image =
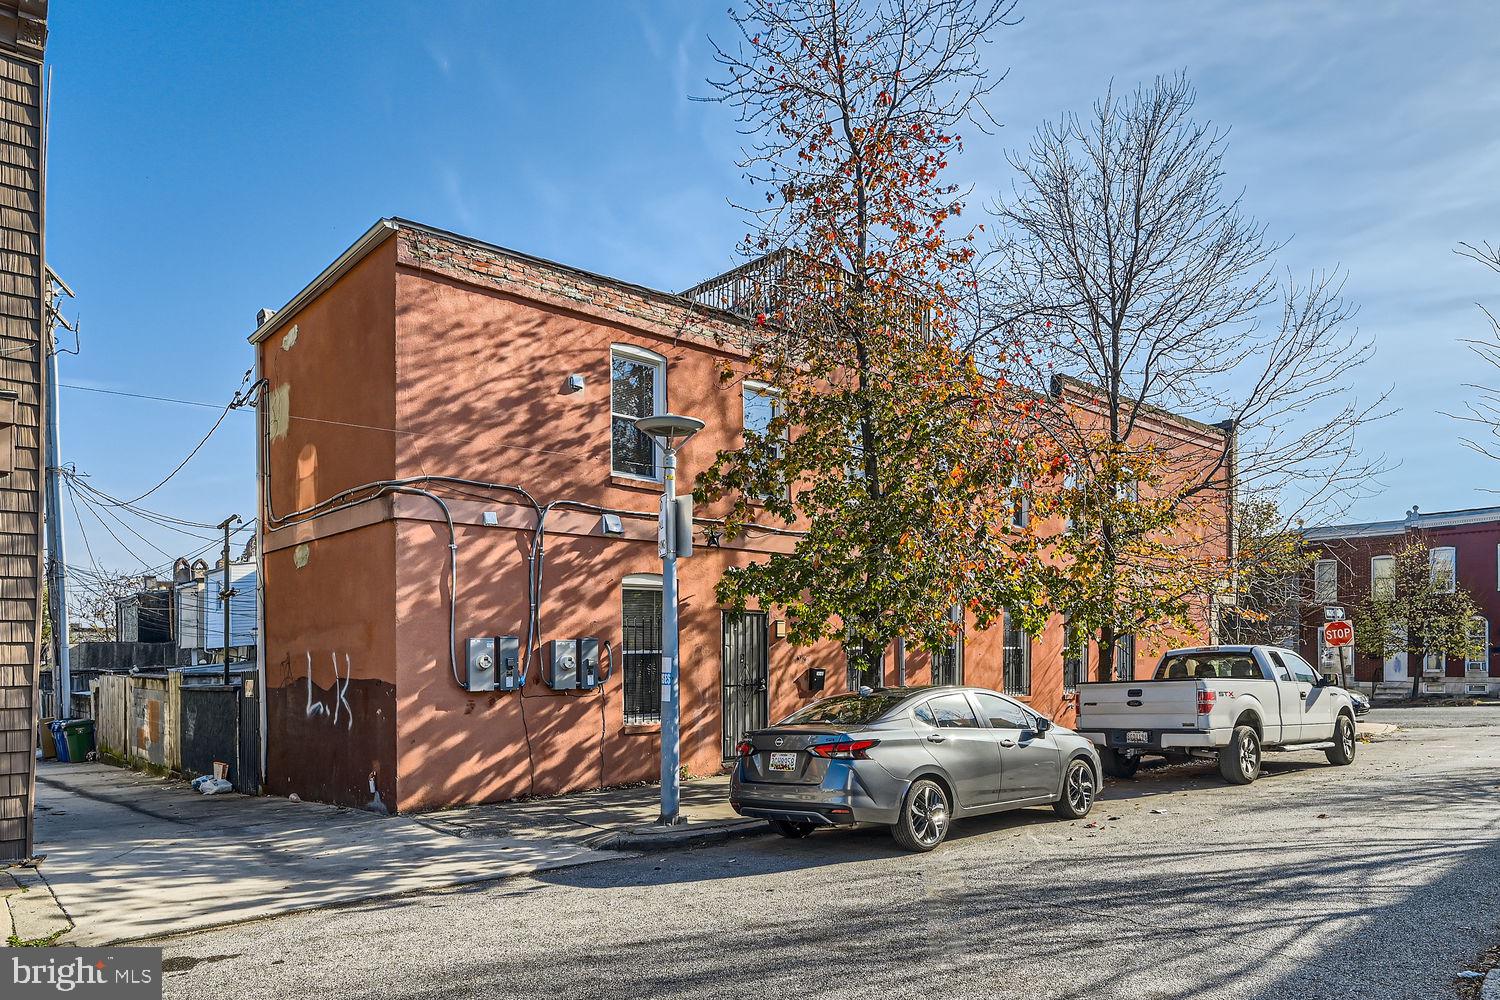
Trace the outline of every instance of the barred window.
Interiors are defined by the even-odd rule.
[[[621,651],[623,674],[624,723],[638,724],[659,722],[661,717],[660,687],[662,644],[662,593],[655,589],[624,589],[622,593],[623,642]]]
[[[1116,643],[1115,671],[1117,680],[1134,680],[1136,655],[1134,635],[1118,635]]]
[[[864,686],[874,689],[882,686],[885,669],[885,659],[883,650],[872,668],[864,663],[862,647],[856,644],[846,645],[847,686],[850,691],[857,691],[859,687]]]
[[[1004,619],[1003,644],[1003,691],[1008,694],[1030,695],[1031,690],[1031,638],[1021,627],[1013,614],[1006,612]]]
[[[1065,691],[1075,691],[1078,684],[1087,680],[1087,665],[1089,645],[1088,636],[1082,627],[1065,616],[1064,623],[1063,683]]]
[[[932,683],[936,685],[954,685],[963,683],[963,671],[963,637],[961,633],[952,639],[945,648],[933,654],[932,661]]]

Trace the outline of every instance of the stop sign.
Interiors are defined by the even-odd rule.
[[[1351,645],[1353,640],[1353,627],[1348,621],[1333,621],[1325,624],[1323,628],[1324,640],[1325,645],[1331,647],[1341,647]]]

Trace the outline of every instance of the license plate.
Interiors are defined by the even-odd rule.
[[[1128,731],[1126,734],[1126,742],[1132,744],[1146,744],[1150,743],[1150,736],[1149,732],[1141,731]]]
[[[770,754],[769,768],[773,771],[795,771],[797,764],[798,754],[794,752],[774,752]]]

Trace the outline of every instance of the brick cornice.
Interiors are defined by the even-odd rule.
[[[675,341],[682,341],[740,358],[748,357],[745,326],[731,316],[670,293],[656,291],[487,245],[483,245],[398,223],[396,268],[442,276],[474,286],[575,313],[613,325],[626,326]]]

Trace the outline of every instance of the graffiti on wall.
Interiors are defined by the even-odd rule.
[[[338,726],[342,721],[348,731],[354,727],[354,715],[346,697],[352,677],[352,664],[349,654],[343,654],[343,672],[340,674],[339,653],[330,652],[334,675],[334,684],[328,696],[331,705],[325,703],[320,692],[316,691],[313,684],[313,655],[310,651],[305,653],[306,665],[305,675],[306,683],[306,695],[305,714],[306,718],[329,717],[333,726]]]

